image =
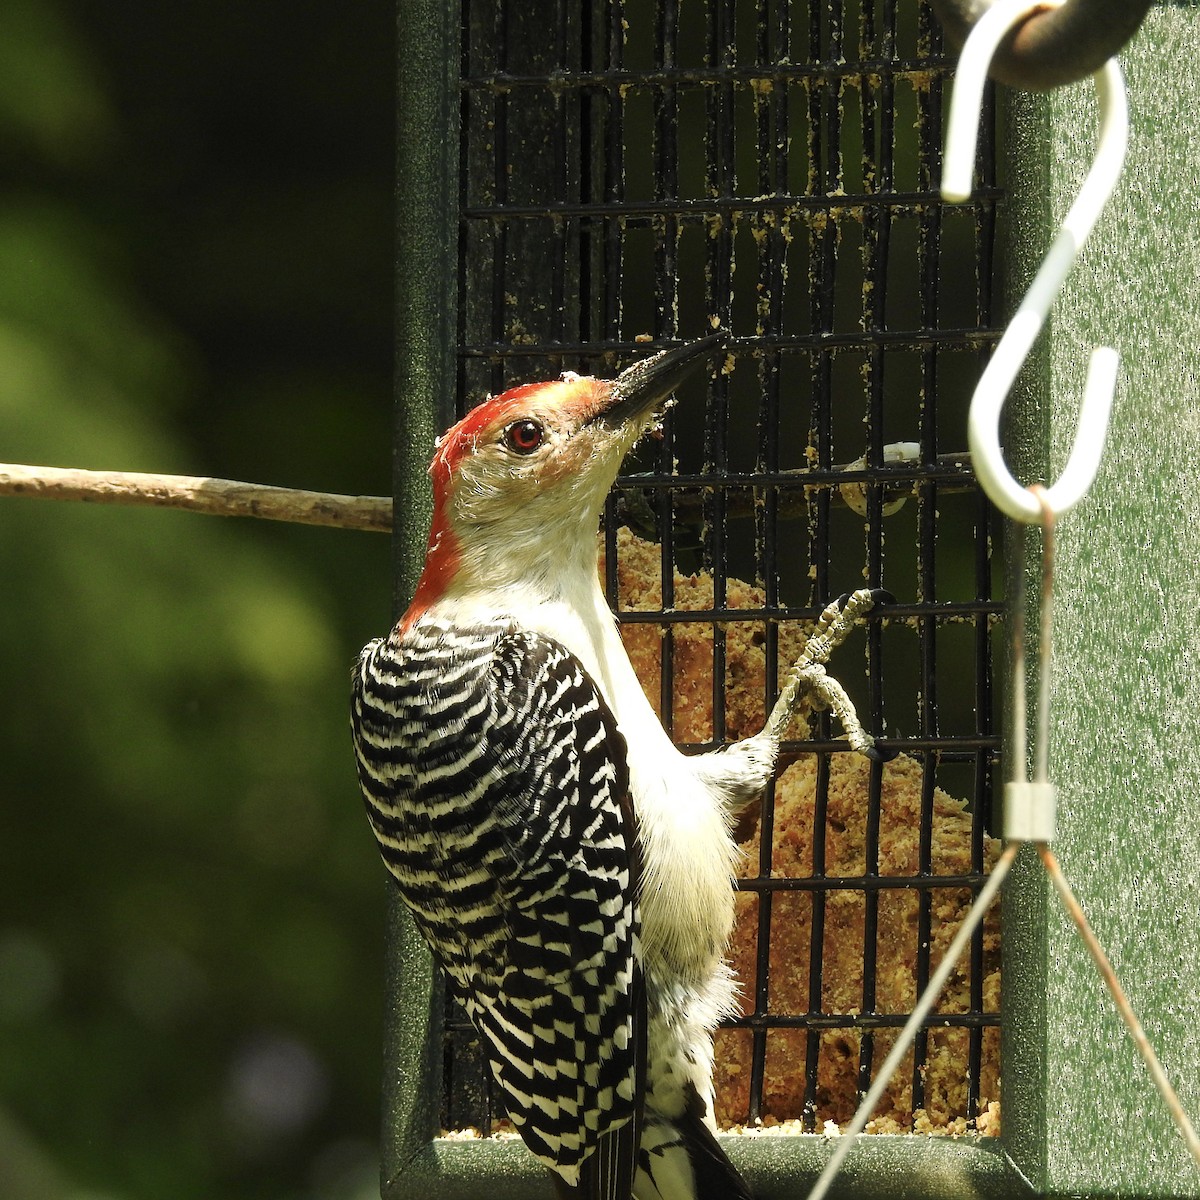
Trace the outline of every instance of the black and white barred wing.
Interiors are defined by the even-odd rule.
[[[425,621],[403,636],[367,646],[355,671],[353,721],[361,784],[383,857],[429,945],[461,988],[514,1123],[531,1151],[556,1171],[565,1185],[594,1191],[596,1173],[623,1175],[636,1147],[644,1035],[639,959],[636,846],[623,739],[603,698],[574,656],[557,642],[506,624],[459,630]],[[616,1183],[601,1194],[628,1195],[628,1185]]]

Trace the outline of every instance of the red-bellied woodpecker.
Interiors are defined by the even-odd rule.
[[[732,926],[733,819],[741,807],[760,796],[774,772],[779,743],[802,689],[815,689],[839,716],[858,750],[875,753],[841,688],[823,672],[823,661],[875,597],[863,591],[827,609],[762,732],[715,753],[685,757],[672,745],[636,678],[597,580],[598,515],[623,459],[685,374],[708,358],[723,340],[720,334],[640,361],[611,382],[576,376],[518,387],[478,406],[439,440],[433,463],[434,512],[425,565],[411,605],[388,638],[367,645],[354,669],[353,728],[360,780],[383,858],[429,947],[461,990],[511,1119],[530,1150],[554,1171],[561,1195],[646,1200],[736,1199],[750,1194],[718,1144],[712,1117],[712,1029],[733,1007],[734,984],[722,958]]]

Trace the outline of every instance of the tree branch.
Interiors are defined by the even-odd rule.
[[[215,478],[0,464],[0,494],[103,504],[176,508],[220,516],[238,516],[373,532],[392,531],[392,499],[385,497],[355,496],[291,489]],[[939,455],[933,468],[920,467],[921,474],[937,481],[940,492],[964,490],[973,485],[969,455]],[[866,494],[861,479],[867,476],[864,460],[832,469],[853,474],[847,483],[834,486],[833,497],[866,516]],[[699,525],[704,520],[703,487],[682,487],[675,493],[674,512],[677,521]],[[899,508],[916,487],[913,472],[900,469],[884,495],[884,516]],[[634,525],[653,521],[652,511],[634,487],[626,488],[625,519]],[[919,449],[914,443],[897,443],[884,447],[885,463],[896,468],[916,463]],[[778,515],[784,519],[803,518],[808,512],[809,498],[801,490],[781,498]],[[750,490],[734,489],[727,498],[726,511],[729,516],[752,516],[755,500]],[[887,476],[876,473],[875,481],[883,484]],[[798,470],[784,474],[802,476],[808,472]]]
[[[213,478],[120,472],[106,472],[0,463],[0,494],[105,504],[177,508],[214,515],[251,517],[295,523],[389,533],[392,525],[392,501],[385,497],[352,496],[299,490]]]

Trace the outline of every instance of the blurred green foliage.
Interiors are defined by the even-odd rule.
[[[359,645],[388,624],[389,545],[378,535],[274,526],[167,512],[0,499],[0,1194],[7,1200],[364,1197],[374,1190],[382,973],[383,878],[358,801],[347,735],[348,665]],[[223,0],[7,0],[0,10],[0,461],[190,473],[357,493],[389,491],[393,10],[386,3],[249,4]]]

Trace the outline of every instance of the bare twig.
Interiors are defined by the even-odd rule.
[[[387,497],[351,496],[247,483],[225,479],[9,464],[0,464],[0,494],[103,504],[176,508],[220,516],[238,516],[375,532],[391,532],[393,503]],[[968,455],[940,455],[933,475],[942,493],[973,487]],[[674,520],[682,524],[703,523],[705,486],[671,485]],[[636,487],[636,476],[626,480],[621,515],[636,528],[653,528],[654,516],[645,493]],[[778,497],[778,515],[782,520],[806,517],[812,500],[803,490],[783,488]],[[728,516],[752,516],[756,509],[755,487],[730,486],[725,500]],[[912,478],[889,482],[885,475],[878,477],[885,487],[884,512],[886,516],[916,489]],[[833,497],[858,509],[865,494],[862,483],[853,481],[832,487]],[[866,474],[862,462],[832,468],[837,472]],[[782,472],[802,478],[811,471]],[[888,459],[893,468],[910,460]]]
[[[122,472],[107,472],[9,464],[0,464],[0,494],[105,504],[178,508],[214,515],[251,517],[296,523],[388,533],[392,525],[392,501],[385,497],[351,496],[292,489],[213,478]]]

